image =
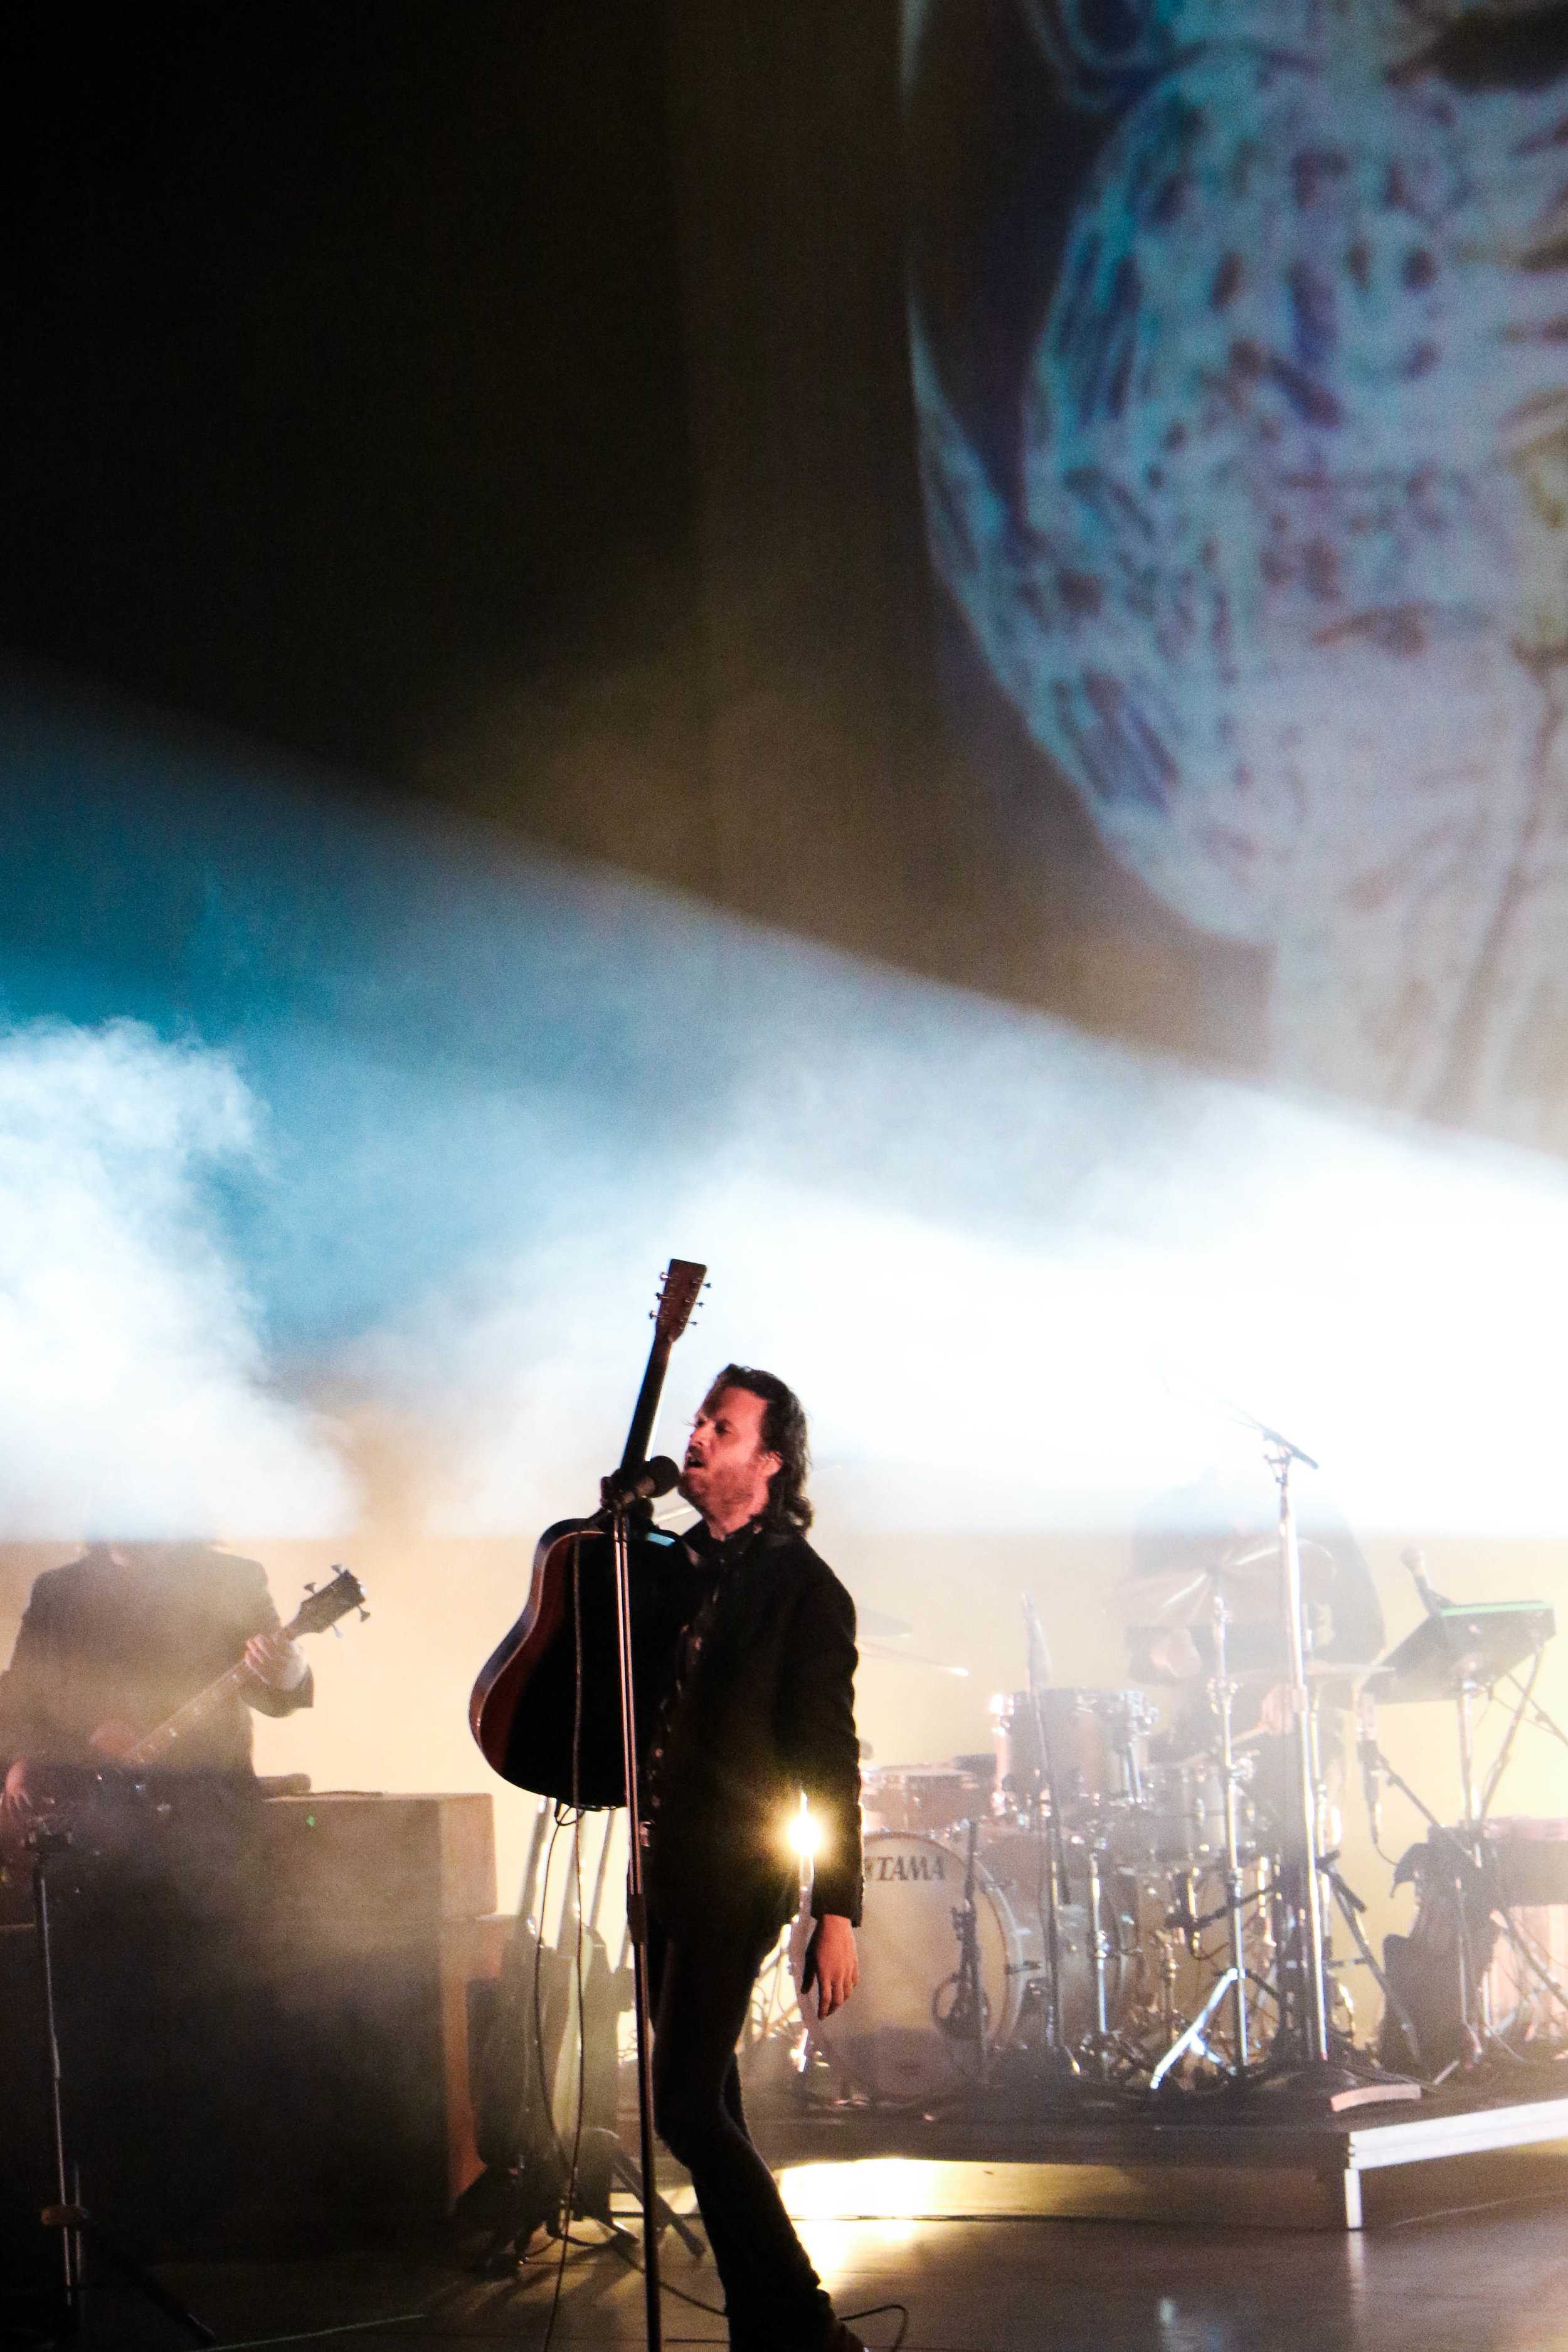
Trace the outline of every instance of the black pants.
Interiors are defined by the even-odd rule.
[[[655,2042],[653,2060],[655,2113],[660,2137],[689,2173],[724,2293],[731,2344],[762,2352],[815,2352],[832,2323],[831,2305],[787,2215],[773,2176],[748,2135],[742,2110],[736,2055],[757,1971],[777,1932],[720,1919],[674,1934],[649,1918],[647,1951]]]

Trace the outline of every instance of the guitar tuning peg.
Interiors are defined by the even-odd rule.
[[[305,1589],[308,1593],[314,1594],[317,1590],[317,1584],[313,1581],[307,1581]]]
[[[362,1605],[357,1613],[361,1622],[368,1621],[371,1613],[367,1606]]]

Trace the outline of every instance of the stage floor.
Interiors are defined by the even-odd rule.
[[[1568,2346],[1568,2252],[1560,2164],[1509,2181],[1510,2203],[1462,2206],[1352,2235],[1232,2226],[1217,2206],[1206,2221],[1175,2226],[1049,2218],[808,2220],[801,2224],[815,2260],[845,2314],[896,2297],[910,2306],[907,2352],[1559,2352]],[[532,2260],[516,2281],[480,2282],[434,2258],[384,2254],[291,2262],[166,2265],[160,2273],[228,2344],[305,2340],[302,2331],[343,2330],[320,2339],[343,2352],[425,2352],[464,2343],[542,2346],[555,2274],[552,2250]],[[631,2347],[643,2341],[642,2284],[614,2252],[569,2250],[555,2347]],[[176,2340],[165,2325],[105,2296],[91,2341],[121,2352],[160,2352]],[[722,2320],[667,2298],[667,2341],[723,2345]],[[710,2263],[694,2262],[667,2236],[667,2281],[710,2303],[719,2299]],[[985,2168],[952,2165],[951,2204],[972,2206],[984,2191],[966,2176]],[[897,2321],[890,2314],[863,2322],[868,2345],[891,2346]]]

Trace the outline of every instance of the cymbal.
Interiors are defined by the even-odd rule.
[[[860,1658],[882,1658],[903,1666],[935,1672],[957,1678],[969,1678],[969,1669],[963,1665],[915,1653],[882,1641],[861,1638],[858,1645]]]
[[[1229,1548],[1205,1561],[1122,1579],[1112,1596],[1123,1621],[1129,1624],[1194,1627],[1210,1621],[1216,1596],[1223,1598],[1230,1623],[1268,1623],[1280,1613],[1279,1545],[1271,1540]],[[1300,1546],[1303,1596],[1312,1600],[1326,1598],[1334,1580],[1333,1557],[1321,1547],[1307,1541]]]
[[[905,1637],[913,1631],[913,1623],[871,1607],[861,1607],[858,1612],[858,1628],[862,1634],[884,1641]]]

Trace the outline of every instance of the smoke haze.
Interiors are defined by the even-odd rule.
[[[352,1489],[321,1430],[270,1386],[259,1311],[223,1241],[219,1188],[225,1181],[265,1181],[258,1108],[225,1054],[166,1043],[129,1021],[90,1030],[40,1022],[0,1037],[0,1539],[74,1539],[80,1536],[176,1537],[243,1529],[251,1534],[302,1534],[338,1526],[353,1511]]]

